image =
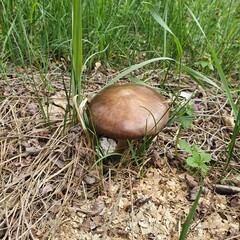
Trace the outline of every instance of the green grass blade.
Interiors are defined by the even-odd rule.
[[[154,62],[159,61],[169,61],[177,63],[179,65],[181,65],[182,70],[183,70],[192,77],[193,77],[193,80],[202,86],[204,86],[203,83],[204,82],[209,84],[221,90],[221,88],[214,82],[199,72],[192,69],[178,62],[171,58],[165,57],[158,57],[160,58],[156,58],[150,59],[148,60],[132,66],[118,75],[116,77],[106,84],[104,88],[109,86],[113,84],[119,80],[121,78],[129,74],[134,71],[147,65]]]
[[[182,47],[180,43],[180,42],[176,36],[167,25],[164,20],[160,17],[152,7],[149,7],[150,12],[153,17],[164,29],[164,30],[169,32],[173,37],[177,48],[179,60],[180,59],[182,58],[182,54],[183,52]]]
[[[15,22],[17,18],[17,16],[16,16],[10,26],[6,35],[2,46],[1,55],[2,55],[1,58],[3,58],[5,51],[6,45],[9,39],[9,37],[11,33],[12,32],[14,27],[15,27]],[[9,41],[10,43],[11,45],[11,41]]]
[[[106,84],[104,88],[109,86],[113,84],[121,78],[138,69],[144,66],[157,61],[175,61],[171,58],[165,57],[161,57],[157,58],[154,58],[132,66],[118,75],[107,84]]]
[[[232,98],[228,83],[226,78],[219,60],[216,53],[213,48],[206,35],[199,22],[191,10],[187,7],[188,10],[194,20],[202,33],[207,42],[208,46],[209,49],[211,53],[217,69],[219,76],[227,97],[233,110],[236,119],[237,117],[237,107]]]
[[[190,227],[192,220],[195,214],[198,203],[202,192],[202,181],[201,179],[200,188],[196,198],[190,211],[184,224],[180,235],[179,240],[185,240],[187,236],[188,231]]]
[[[196,82],[200,85],[203,86],[202,80],[203,81],[211,85],[220,90],[222,90],[216,83],[205,76],[201,73],[186,66],[182,64],[181,65],[182,70],[183,70],[188,74],[193,77]],[[181,64],[179,63],[178,63],[179,65]],[[199,79],[201,80],[198,80]]]
[[[163,52],[163,56],[166,57],[167,55],[167,31],[164,27],[164,41]],[[168,13],[168,2],[167,0],[165,4],[164,15],[164,22],[167,23]]]
[[[82,62],[82,0],[74,0],[73,2],[72,25],[72,86],[73,96],[78,95],[78,101],[80,104],[81,98],[81,82]]]
[[[238,112],[235,125],[233,130],[233,134],[231,138],[231,140],[228,146],[227,151],[227,157],[226,162],[223,169],[223,173],[225,172],[229,164],[232,157],[233,152],[236,140],[240,131],[240,109],[238,109]]]

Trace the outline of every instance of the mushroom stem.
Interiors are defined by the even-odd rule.
[[[123,139],[119,140],[117,140],[117,144],[113,153],[123,154],[128,145],[127,140]],[[112,156],[111,157],[112,161],[116,163],[118,163],[122,156],[120,155],[114,155]]]
[[[117,145],[114,152],[119,153],[123,153],[127,146],[127,140],[125,139],[120,139],[122,140],[118,140]]]

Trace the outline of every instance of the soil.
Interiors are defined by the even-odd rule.
[[[230,142],[235,123],[230,106],[224,94],[211,86],[204,88],[199,86],[183,73],[179,82],[170,73],[165,84],[164,95],[173,101],[171,116],[174,116],[174,110],[189,100],[193,107],[194,112],[193,125],[189,128],[180,130],[180,122],[175,119],[166,126],[151,144],[148,150],[136,159],[129,149],[118,163],[107,158],[102,161],[97,161],[96,155],[83,130],[80,123],[72,121],[72,117],[65,114],[67,104],[64,84],[69,90],[70,76],[60,63],[53,63],[48,73],[35,72],[31,75],[28,69],[14,68],[0,78],[0,239],[77,239],[139,239],[178,239],[186,219],[200,188],[199,174],[194,174],[193,169],[186,166],[187,153],[175,146],[177,138],[193,143],[211,155],[211,162],[207,164],[209,171],[203,182],[203,191],[187,236],[188,240],[211,239],[240,239],[240,136],[238,135],[233,153],[225,170],[227,155],[226,150]],[[88,76],[84,88],[84,96],[91,95],[99,90],[119,72],[98,65]],[[157,70],[144,73],[135,71],[135,77],[139,80],[147,79],[150,86],[159,87],[164,80]],[[142,143],[135,142],[134,146],[137,150]],[[119,82],[127,82],[128,78],[122,78]],[[70,99],[69,109],[73,107]],[[224,186],[230,191],[223,191]],[[176,93],[180,93],[180,97],[176,97]],[[191,101],[187,98],[192,95]],[[234,100],[239,101],[235,95]]]

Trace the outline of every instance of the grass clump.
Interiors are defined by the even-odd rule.
[[[95,1],[83,1],[82,8],[84,61],[90,56],[97,52],[102,52],[90,59],[89,66],[93,65],[95,61],[100,60],[111,66],[124,67],[157,56],[177,57],[177,52],[172,39],[168,39],[168,34],[165,30],[161,29],[149,13],[148,6],[151,5],[159,16],[161,16],[179,41],[184,51],[184,61],[188,61],[188,66],[194,66],[206,73],[214,73],[212,57],[206,47],[206,42],[188,11],[186,5],[190,8],[199,20],[211,44],[217,53],[226,74],[230,73],[235,78],[236,64],[239,58],[239,18],[237,18],[237,10],[240,4],[236,1],[215,1],[205,0],[200,3],[187,0],[170,1],[172,0],[144,2],[140,1]],[[16,0],[10,1],[1,0],[0,26],[1,30],[0,37],[0,45],[2,50],[1,57],[2,62],[10,61],[15,64],[25,65],[30,61],[40,68],[48,66],[49,60],[63,58],[69,62],[71,54],[70,46],[71,38],[71,8],[71,1],[50,0],[47,3],[35,0],[21,1]]]

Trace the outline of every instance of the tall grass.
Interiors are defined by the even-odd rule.
[[[83,49],[85,60],[96,52],[100,52],[108,47],[106,51],[91,58],[90,66],[97,60],[103,61],[111,66],[125,67],[149,58],[160,56],[177,57],[177,52],[172,39],[167,38],[167,32],[159,27],[148,11],[146,1],[135,0],[129,1],[91,0],[93,1],[83,1],[83,37],[84,45]],[[2,63],[8,61],[15,64],[25,64],[29,61],[26,49],[30,48],[32,52],[32,62],[40,67],[44,66],[47,68],[49,59],[58,59],[62,57],[68,60],[71,55],[70,45],[71,39],[71,20],[72,0],[51,0],[47,1],[31,0],[22,1],[18,0],[0,0],[0,7],[0,35],[1,59]],[[206,43],[186,8],[187,5],[196,15],[204,29],[207,37],[218,54],[221,63],[228,74],[236,68],[236,63],[240,56],[238,35],[240,19],[236,16],[240,6],[239,1],[211,0],[198,1],[182,0],[165,0],[161,1],[153,0],[148,2],[164,20],[180,41],[185,53],[184,60],[188,62],[188,66],[194,65],[203,71],[210,72],[212,59],[206,47]],[[28,41],[24,38],[27,33]],[[146,55],[142,60],[142,53]]]
[[[51,57],[59,58],[65,55],[65,57],[69,56],[69,46],[71,34],[71,1],[50,1],[48,2],[44,1],[28,0],[24,1],[16,0],[11,1],[3,0],[1,2],[0,20],[1,34],[0,40],[1,46],[1,57],[2,61],[8,61],[15,64],[30,64],[27,48],[31,49],[31,62],[39,67],[47,66],[46,65]]]
[[[72,86],[73,96],[78,95],[78,101],[80,104],[81,98],[81,90],[82,70],[82,60],[83,56],[82,49],[82,1],[80,0],[74,0],[73,2],[72,31],[72,82]]]

